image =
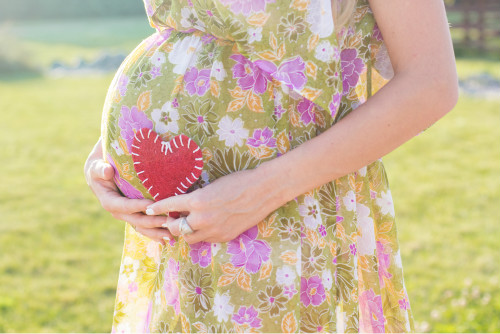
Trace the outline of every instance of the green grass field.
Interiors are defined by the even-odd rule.
[[[2,159],[0,168],[0,332],[110,332],[112,313],[123,240],[123,222],[114,221],[100,206],[86,185],[83,176],[83,164],[100,131],[100,113],[111,75],[104,76],[52,79],[42,77],[0,81],[0,136]],[[435,332],[500,332],[500,210],[498,204],[500,197],[500,99],[487,101],[463,96],[454,110],[429,129],[384,158],[395,202],[406,283],[418,331]],[[84,51],[91,55],[105,45],[128,51],[150,31],[144,18],[142,24],[143,34],[113,39],[120,31],[115,22],[102,23],[100,30],[108,29],[109,34],[101,38],[115,43],[85,41],[91,34],[82,33],[82,43],[71,42],[64,38],[77,34],[78,28],[68,23],[67,36],[51,37],[50,26],[45,27],[47,38],[33,37],[29,30],[18,32],[26,45],[36,42],[45,62],[58,58],[56,44],[64,50]],[[500,79],[500,64],[488,61],[465,59],[458,61],[460,76],[481,72],[488,72]]]

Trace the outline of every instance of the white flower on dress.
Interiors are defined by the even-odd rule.
[[[279,284],[284,285],[291,285],[293,284],[296,277],[296,275],[295,270],[291,268],[293,267],[287,266],[282,266],[284,267],[279,267],[276,272],[276,280]]]
[[[196,11],[192,8],[187,7],[183,7],[181,10],[181,17],[182,15],[181,24],[182,26],[188,28],[195,28],[202,31],[205,31],[205,25],[198,17]]]
[[[356,206],[356,198],[355,193],[351,190],[348,192],[347,192],[346,196],[343,197],[343,202],[346,207],[347,211],[351,211],[355,210]]]
[[[162,134],[168,131],[172,133],[178,133],[179,127],[177,122],[179,119],[179,115],[177,109],[173,107],[170,100],[163,105],[161,109],[154,109],[151,116],[155,124],[155,130],[158,134]]]
[[[201,186],[205,186],[209,184],[210,183],[209,176],[207,172],[208,171],[203,170],[200,177],[201,181]]]
[[[250,36],[248,41],[249,43],[253,43],[255,41],[261,41],[262,37],[262,27],[257,27],[255,28],[249,28],[248,31],[247,30],[249,36]]]
[[[374,65],[375,68],[380,74],[383,78],[388,80],[392,78],[394,76],[394,72],[392,64],[386,46],[383,44],[380,48],[378,52],[376,54],[376,61]]]
[[[153,258],[156,263],[160,265],[161,257],[161,252],[162,248],[161,244],[152,240],[146,244],[146,255],[151,258]]]
[[[116,140],[111,143],[112,148],[115,150],[115,151],[118,156],[123,155],[124,153],[123,149],[122,149],[117,140]]]
[[[157,50],[150,59],[151,63],[156,67],[161,67],[166,61],[166,57],[164,53],[160,51]]]
[[[310,29],[314,34],[318,34],[320,38],[324,38],[329,36],[333,33],[334,29],[333,15],[331,9],[331,4],[330,0],[310,0],[309,7],[308,5],[307,12],[306,20],[310,25]]]
[[[130,333],[134,332],[132,331],[129,323],[119,322],[116,328],[116,332],[114,333],[120,334]]]
[[[332,288],[333,284],[333,279],[331,271],[328,269],[322,272],[322,281],[323,285],[326,290],[330,290]]]
[[[333,60],[334,52],[334,48],[330,43],[330,42],[325,40],[321,42],[316,46],[315,51],[315,56],[317,59],[327,63],[332,61]]]
[[[365,177],[367,172],[367,166],[365,166],[363,167],[358,170],[358,174],[363,177]]]
[[[216,255],[221,248],[221,244],[219,243],[212,243],[211,246],[211,255],[214,256]]]
[[[137,271],[139,266],[139,262],[128,256],[126,257],[125,257],[121,266],[120,273],[125,275],[126,279],[129,281],[134,281],[137,275]]]
[[[300,277],[302,272],[302,262],[300,261],[296,261],[296,269],[295,267],[298,276]],[[301,259],[301,246],[299,245],[296,252],[297,259]]]
[[[304,200],[304,204],[299,205],[299,213],[304,219],[305,226],[311,229],[316,229],[321,222],[322,222],[321,217],[321,213],[318,201],[310,196],[306,196]]]
[[[214,298],[214,306],[213,311],[216,316],[217,316],[217,320],[220,322],[227,321],[229,316],[233,313],[234,307],[234,306],[229,303],[230,299],[228,292],[225,293],[221,295],[217,292]]]
[[[370,215],[370,208],[362,204],[356,204],[356,209],[358,226],[361,235],[358,239],[357,250],[360,255],[373,255],[376,249],[374,225],[372,217]]]
[[[219,123],[219,129],[216,131],[219,136],[219,140],[224,141],[227,147],[233,147],[236,145],[241,146],[246,140],[249,134],[249,130],[245,129],[243,126],[243,122],[239,117],[233,120],[228,116],[224,116]]]
[[[222,62],[218,60],[215,60],[213,63],[211,70],[211,74],[210,75],[211,77],[215,77],[217,81],[223,81],[224,79],[227,75],[226,70],[225,70]]]
[[[395,261],[393,262],[397,268],[402,268],[402,261],[401,256],[399,248],[398,250],[395,254],[393,260]]]
[[[191,67],[195,65],[198,57],[199,52],[195,52],[202,46],[201,38],[197,36],[191,34],[187,35],[176,42],[173,46],[171,52],[168,53],[168,58],[169,62],[175,65],[172,71],[177,74],[185,74],[186,70]]]
[[[159,305],[160,303],[161,305],[161,295],[162,291],[160,290],[159,290],[155,292],[154,295],[155,304]]]
[[[382,214],[386,215],[389,214],[393,217],[394,217],[395,213],[391,192],[389,189],[387,192],[382,191],[381,193],[381,197],[376,199],[376,204],[380,207]]]

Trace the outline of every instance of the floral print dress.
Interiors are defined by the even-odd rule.
[[[203,187],[218,178],[236,171],[255,168],[262,162],[280,156],[325,131],[364,102],[387,82],[393,74],[386,48],[367,1],[358,0],[349,28],[336,29],[329,0],[144,0],[150,24],[157,30],[131,53],[120,67],[108,91],[102,119],[103,154],[116,170],[115,180],[122,193],[129,198],[151,198],[135,173],[130,152],[135,130],[146,127],[154,130],[166,141],[181,132],[195,140],[202,150],[205,165],[202,176],[193,188]],[[413,320],[404,283],[391,194],[382,161],[378,161],[302,195],[271,213],[266,219],[227,243],[200,243],[189,245],[180,236],[163,246],[137,233],[127,223],[111,332],[413,332]]]

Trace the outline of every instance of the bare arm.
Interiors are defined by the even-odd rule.
[[[276,196],[288,200],[315,187],[359,169],[392,151],[434,123],[452,109],[458,98],[458,82],[452,45],[443,2],[433,0],[369,0],[377,22],[384,37],[395,73],[393,79],[365,103],[321,135],[303,144],[282,157],[265,163],[261,168],[268,174],[281,176],[280,188],[272,187],[277,191]]]
[[[238,172],[221,178],[206,187],[188,194],[169,198],[154,204],[148,213],[153,214],[169,211],[189,211],[189,222],[195,233],[184,237],[190,244],[202,240],[214,242],[231,240],[266,217],[271,212],[297,196],[356,170],[374,161],[395,149],[434,123],[452,109],[458,98],[458,87],[453,50],[443,3],[435,0],[369,0],[380,30],[384,37],[395,72],[393,79],[365,103],[322,134],[304,143],[286,154],[262,164],[254,170]],[[169,228],[174,235],[179,235],[178,227],[179,221],[169,218]]]

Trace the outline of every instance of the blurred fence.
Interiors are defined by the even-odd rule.
[[[447,5],[447,11],[452,30],[455,45],[466,48],[476,49],[479,51],[500,51],[500,0],[458,0],[451,4]]]

